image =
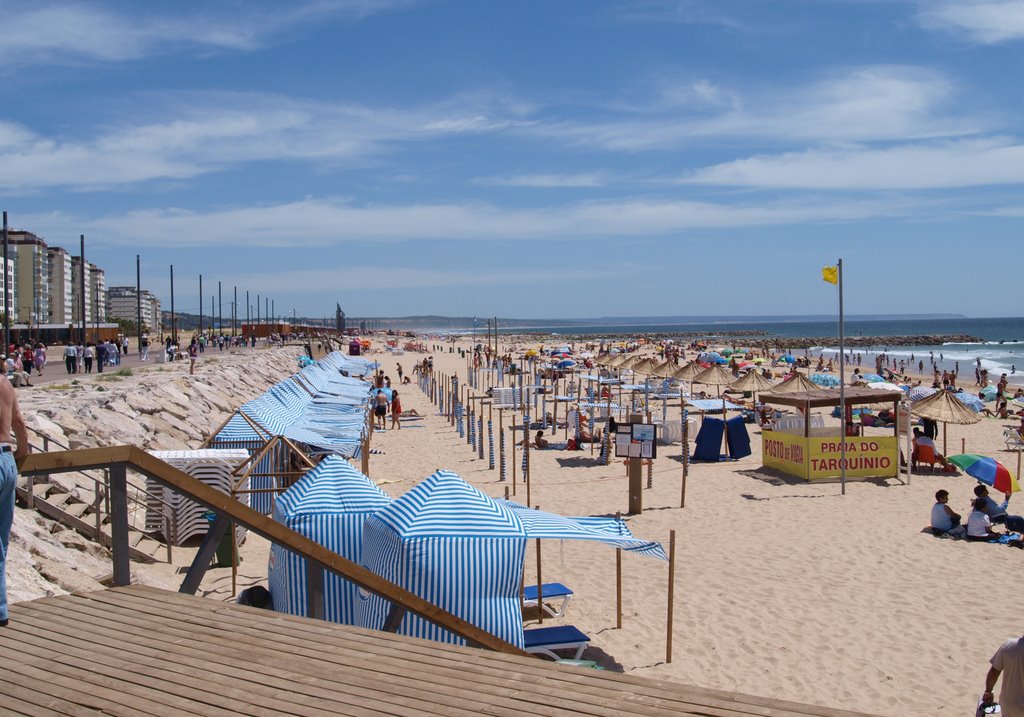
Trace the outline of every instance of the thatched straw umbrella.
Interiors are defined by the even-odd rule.
[[[805,376],[801,373],[797,372],[790,378],[780,383],[773,386],[770,392],[774,394],[783,394],[823,390],[822,387],[812,382]]]
[[[674,377],[674,373],[679,367],[671,361],[665,361],[664,363],[657,366],[652,372],[652,374],[660,378],[666,378],[670,379]]]
[[[970,409],[948,391],[940,390],[934,394],[911,405],[911,414],[921,417],[943,422],[943,454],[946,455],[947,432],[946,428],[948,423],[953,423],[959,425],[967,425],[976,423],[981,420],[981,416]]]
[[[759,391],[770,391],[774,388],[773,384],[756,370],[751,370],[742,377],[730,384],[729,387],[736,390],[749,391],[753,392],[753,402],[756,409],[756,393]]]
[[[703,370],[699,363],[695,361],[691,361],[685,365],[676,369],[673,373],[671,377],[679,380],[690,381]]]

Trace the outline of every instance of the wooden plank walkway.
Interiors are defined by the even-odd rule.
[[[140,586],[134,586],[19,603],[11,606],[11,625],[0,631],[0,704],[5,715],[160,715],[304,715],[409,715],[524,717],[530,716],[660,717],[666,715],[718,717],[864,717],[851,712],[695,688],[626,675],[556,665],[531,658],[448,645],[284,615]]]

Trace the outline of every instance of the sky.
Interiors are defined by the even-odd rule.
[[[142,283],[169,307],[172,264],[177,311],[199,312],[199,275],[203,276],[205,314],[220,282],[226,315],[233,290],[272,299],[278,315],[333,316],[336,302],[351,316],[459,315],[543,318],[649,315],[797,315],[835,312],[838,292],[821,279],[821,268],[842,259],[847,314],[954,313],[975,317],[1019,315],[1019,272],[1024,263],[1024,126],[1020,75],[1024,62],[1024,0],[338,0],[73,3],[3,0],[4,42],[0,44],[0,201],[14,229],[29,230],[77,255],[80,235],[86,236],[86,257],[106,271],[108,285],[135,285],[135,255],[141,256]]]

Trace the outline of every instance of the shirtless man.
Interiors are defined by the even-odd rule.
[[[30,452],[26,426],[22,417],[14,390],[7,378],[3,375],[0,379],[0,440],[8,440],[13,427],[17,442],[16,449],[6,442],[0,444],[0,628],[8,625],[8,613],[6,583],[6,561],[15,503],[15,486],[17,475],[16,459],[20,460]]]

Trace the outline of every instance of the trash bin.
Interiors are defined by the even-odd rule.
[[[216,549],[214,567],[232,567],[232,538],[231,527],[221,538]],[[211,529],[218,516],[214,511],[209,511],[204,514]],[[238,560],[235,565],[241,562],[241,557],[238,555]]]

